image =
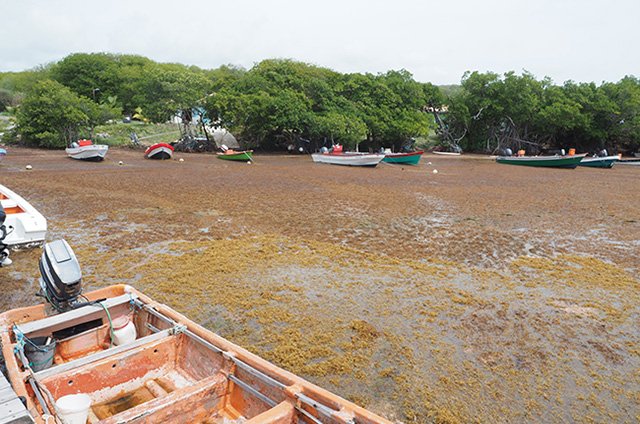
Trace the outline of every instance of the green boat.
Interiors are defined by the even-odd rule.
[[[217,153],[217,156],[219,159],[235,161],[250,162],[252,161],[252,156],[253,152],[252,150],[244,151],[231,151],[227,150],[226,152],[222,153]]]
[[[416,152],[402,153],[386,153],[384,158],[382,162],[397,164],[404,164],[417,165],[420,159],[424,152],[422,151],[414,151]]]
[[[558,156],[501,156],[496,158],[497,163],[516,165],[538,167],[547,167],[560,168],[575,169],[581,161],[586,155],[586,154]]]
[[[619,156],[615,156],[597,157],[592,157],[584,158],[579,164],[579,166],[591,167],[602,168],[612,168],[616,162],[620,160]]]

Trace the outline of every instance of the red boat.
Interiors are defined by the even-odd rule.
[[[145,157],[149,159],[156,159],[160,160],[171,159],[174,151],[174,147],[169,144],[165,143],[157,143],[152,145],[145,150]]]

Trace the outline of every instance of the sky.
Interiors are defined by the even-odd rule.
[[[238,65],[248,69],[262,60],[272,58],[290,58],[330,68],[340,72],[384,72],[406,68],[419,81],[437,84],[458,84],[465,71],[530,72],[538,78],[551,77],[556,84],[569,80],[588,82],[618,81],[626,75],[640,76],[640,0],[481,0],[385,0],[263,0],[191,1],[135,0],[0,0],[0,71],[20,71],[57,61],[75,52],[101,52],[139,54],[160,62],[175,62],[207,68],[228,64]]]

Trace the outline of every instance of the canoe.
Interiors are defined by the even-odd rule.
[[[425,151],[415,151],[417,152],[401,153],[386,153],[384,158],[382,161],[386,163],[402,164],[406,164],[417,165],[424,152]]]
[[[253,152],[252,150],[242,151],[231,151],[227,150],[226,152],[222,153],[217,153],[217,157],[224,160],[239,161],[248,162],[252,161],[252,156]]]
[[[619,156],[615,155],[616,156],[596,157],[586,157],[581,160],[578,165],[580,166],[602,168],[612,168],[616,162],[620,160]]]
[[[99,145],[93,144],[91,140],[79,140],[78,142],[67,148],[65,150],[68,156],[74,159],[88,161],[102,161],[107,153],[108,149],[108,145]]]
[[[43,304],[10,310],[0,315],[0,340],[9,380],[14,394],[25,399],[27,408],[37,423],[53,422],[45,414],[66,416],[60,405],[69,401],[68,395],[79,395],[86,403],[78,422],[110,424],[119,423],[245,423],[250,424],[347,423],[392,424],[385,419],[270,363],[197,324],[165,305],[156,302],[131,286],[116,285],[81,294],[81,289],[75,291],[76,301],[52,316],[49,306]],[[40,266],[43,277],[55,281],[64,274],[82,278],[74,254],[62,239],[45,246]]]
[[[147,148],[145,151],[145,158],[149,159],[164,160],[171,159],[174,151],[174,147],[169,144],[165,143],[155,143]]]
[[[495,159],[497,163],[526,166],[539,167],[549,167],[558,168],[575,169],[581,161],[586,155],[586,154],[558,156],[500,156]]]
[[[316,153],[312,154],[312,160],[316,163],[324,163],[336,165],[351,166],[374,167],[385,158],[385,154],[381,153],[379,154],[375,154],[352,152],[339,152],[337,153]]]
[[[39,212],[28,202],[23,198],[5,186],[0,185],[0,203],[6,214],[6,218],[4,224],[7,230],[7,234],[3,242],[11,248],[15,249],[36,247],[40,246],[44,242],[47,230],[47,222],[43,215]]]

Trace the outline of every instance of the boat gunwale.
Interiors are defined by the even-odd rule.
[[[106,287],[83,294],[90,300],[95,300],[117,296],[127,293],[135,295],[139,301],[148,307],[185,326],[191,332],[224,352],[223,354],[236,358],[258,371],[286,386],[284,391],[291,402],[299,402],[297,395],[301,394],[310,398],[319,404],[328,404],[336,407],[334,411],[336,420],[343,420],[346,424],[349,419],[371,423],[391,424],[391,422],[341,397],[273,364],[265,359],[225,339],[221,336],[205,328],[164,304],[158,303],[131,286],[120,284]],[[45,304],[41,304],[10,310],[0,314],[0,340],[2,344],[2,353],[7,365],[7,369],[12,386],[19,396],[25,396],[29,411],[36,411],[36,416],[40,416],[40,412],[26,389],[26,380],[29,375],[29,370],[21,371],[16,358],[13,354],[13,349],[16,344],[12,342],[10,336],[13,320],[24,322],[45,317]]]

